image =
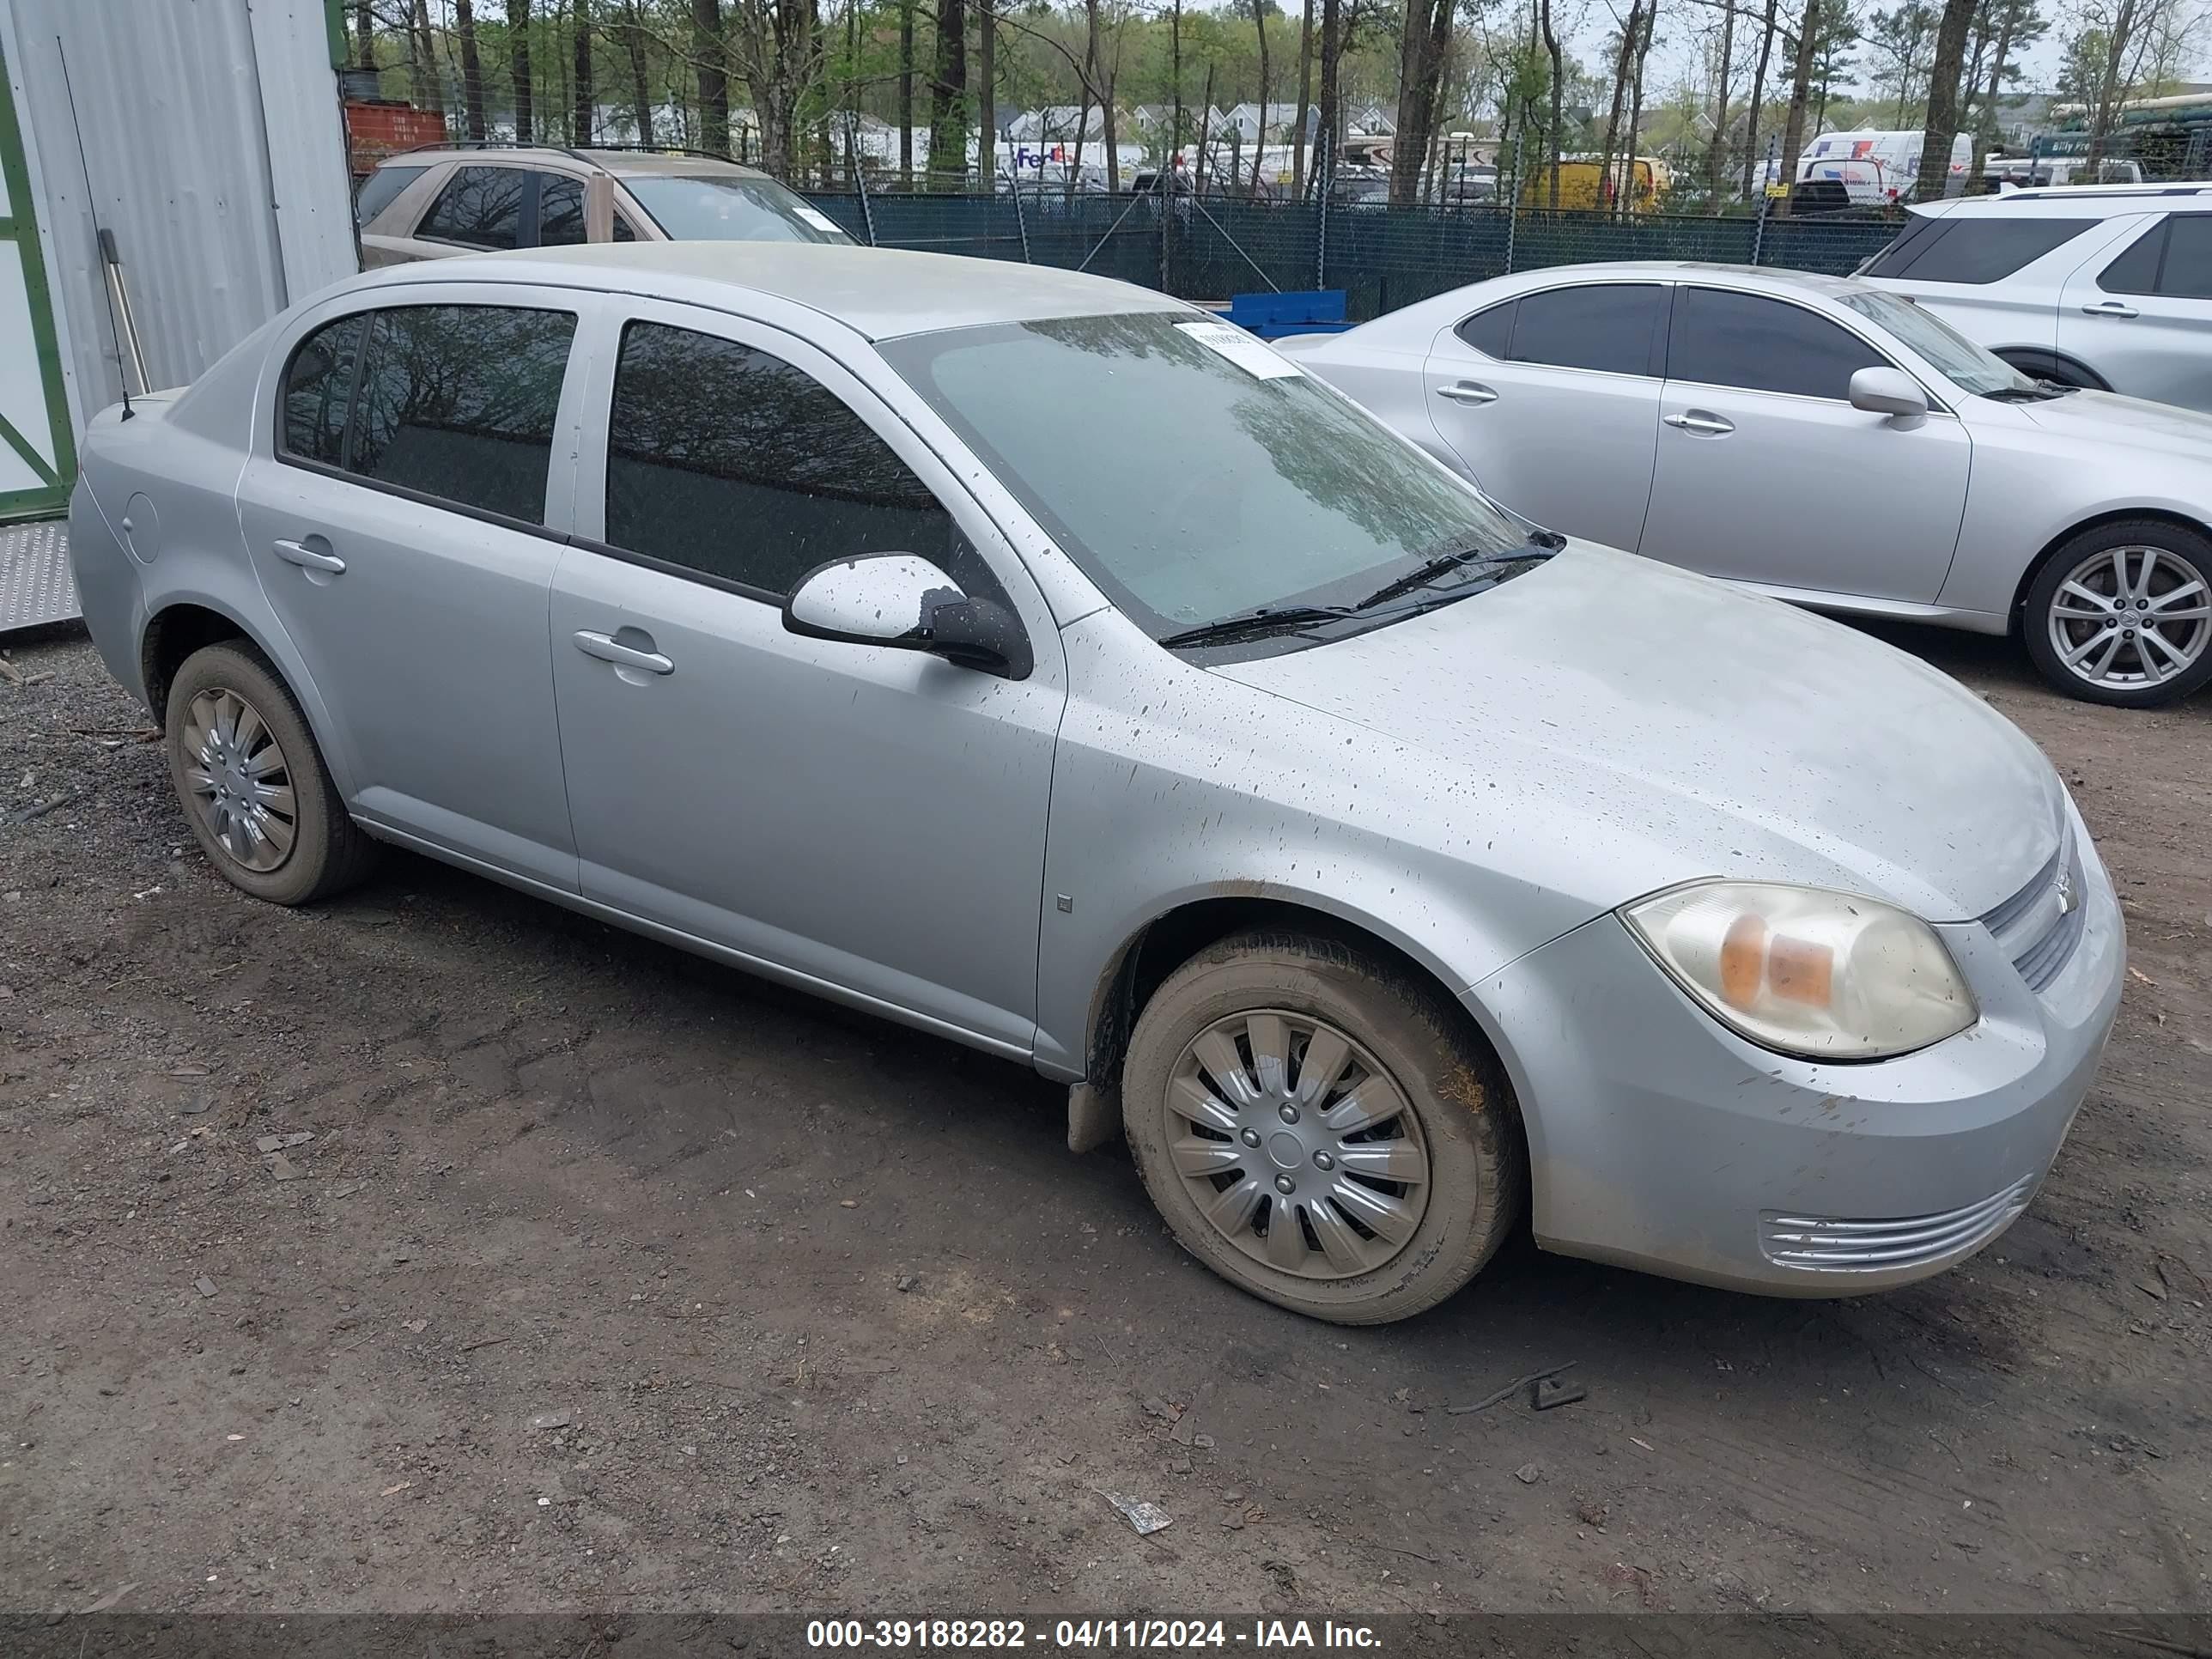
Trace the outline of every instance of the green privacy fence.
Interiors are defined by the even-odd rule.
[[[1590,261],[1681,258],[1846,274],[1892,239],[1898,227],[1890,222],[1644,215],[1628,218],[1590,211],[1333,205],[1324,212],[1313,203],[1118,196],[1048,190],[1013,195],[817,194],[811,199],[858,238],[878,244],[1090,270],[1195,300],[1218,300],[1237,292],[1344,288],[1352,318],[1361,320],[1452,288],[1512,271]]]

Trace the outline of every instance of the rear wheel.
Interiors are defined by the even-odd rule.
[[[2152,707],[2185,696],[2212,679],[2212,541],[2190,530],[2161,520],[2138,520],[2099,526],[2077,536],[2054,553],[2030,586],[2022,621],[2024,641],[2037,667],[2054,686],[2078,698],[2117,706]]]
[[[1211,947],[1170,975],[1146,1006],[1131,1040],[1121,1091],[1127,1133],[1146,1188],[1180,1243],[1224,1279],[1279,1305],[1337,1323],[1381,1323],[1418,1313],[1453,1294],[1487,1261],[1522,1212],[1527,1176],[1511,1093],[1494,1059],[1437,994],[1401,971],[1340,943],[1294,935],[1244,934]]]
[[[171,681],[166,710],[166,747],[173,781],[195,837],[225,878],[254,897],[297,906],[336,893],[362,879],[374,863],[375,845],[353,822],[333,786],[299,707],[270,666],[243,641],[204,647],[185,660]]]

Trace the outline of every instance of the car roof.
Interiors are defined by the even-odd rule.
[[[1547,279],[1569,278],[1579,281],[1599,276],[1609,280],[1661,279],[1675,280],[1701,276],[1726,278],[1733,283],[1780,290],[1808,291],[1830,296],[1861,290],[1862,285],[1850,279],[1808,271],[1713,262],[1644,260],[1596,263],[1541,268],[1517,274],[1510,280],[1528,289],[1548,285]]]
[[[1112,279],[1057,268],[929,252],[823,244],[688,240],[595,245],[488,253],[386,267],[356,280],[357,293],[412,283],[470,281],[576,287],[716,306],[737,290],[779,298],[837,319],[872,341],[951,328],[1076,316],[1155,312],[1195,314],[1182,301]]]
[[[1996,195],[1954,198],[1911,205],[1908,211],[1925,216],[2102,217],[2149,210],[2212,211],[2212,183],[2179,183],[2035,187]]]
[[[759,170],[722,157],[656,149],[507,144],[434,144],[392,155],[378,165],[424,165],[452,160],[524,166],[580,163],[619,176],[716,176],[769,177]]]

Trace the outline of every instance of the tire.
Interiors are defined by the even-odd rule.
[[[265,659],[244,640],[204,647],[187,659],[171,680],[165,712],[166,750],[172,780],[188,823],[209,860],[230,884],[254,897],[285,906],[303,905],[337,893],[362,881],[375,863],[376,844],[354,823],[337,793],[297,702]],[[240,802],[244,811],[219,803]]]
[[[2097,374],[2071,361],[2038,351],[2022,350],[1996,353],[2012,367],[2032,378],[2048,381],[2056,385],[2087,390],[2108,391],[2112,388]]]
[[[2169,521],[2141,519],[2100,526],[2076,535],[2055,550],[2040,568],[2026,596],[2021,620],[2023,641],[2038,670],[2057,690],[2084,701],[2118,707],[2153,708],[2187,696],[2212,679],[2212,538]],[[2146,676],[2146,664],[2160,671],[2155,679]],[[2087,650],[2071,666],[2066,657]]]
[[[1346,943],[1293,934],[1255,932],[1216,943],[1170,975],[1143,1009],[1133,1034],[1121,1081],[1125,1128],[1144,1185],[1180,1245],[1234,1285],[1291,1310],[1340,1324],[1379,1324],[1413,1316],[1451,1297],[1489,1261],[1523,1211],[1528,1171],[1517,1109],[1500,1066],[1455,1009],[1425,984]],[[1391,1113],[1359,1128],[1363,1110]],[[1270,1049],[1285,1062],[1279,1069],[1258,1058]],[[1415,1181],[1387,1179],[1382,1171],[1413,1172]]]

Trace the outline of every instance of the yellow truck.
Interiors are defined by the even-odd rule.
[[[1521,198],[1522,206],[1545,208],[1553,205],[1553,179],[1556,173],[1558,193],[1556,204],[1561,209],[1589,210],[1618,206],[1620,190],[1628,185],[1632,176],[1628,158],[1617,158],[1606,167],[1602,191],[1600,164],[1595,160],[1563,160],[1554,167],[1537,167],[1524,179]],[[1661,184],[1658,164],[1650,158],[1638,157],[1633,161],[1632,210],[1641,213],[1656,210]]]

